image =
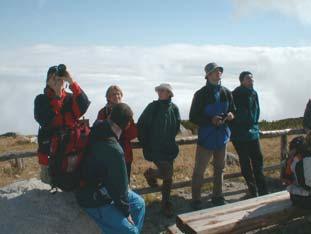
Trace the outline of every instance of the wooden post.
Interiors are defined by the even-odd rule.
[[[280,152],[280,162],[281,166],[280,171],[280,177],[282,178],[284,174],[285,170],[285,166],[284,164],[288,154],[288,146],[287,148],[288,142],[288,138],[287,134],[283,134],[285,135],[281,135]]]

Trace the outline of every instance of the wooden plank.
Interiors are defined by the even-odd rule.
[[[271,194],[270,194],[263,196],[237,202],[229,204],[223,206],[215,207],[187,213],[179,215],[176,217],[176,221],[178,228],[184,231],[188,230],[187,225],[192,222],[203,219],[207,219],[217,215],[221,215],[227,213],[227,212],[240,211],[241,209],[253,207],[264,203],[268,201],[273,201],[284,198],[288,198],[289,196],[287,191],[283,191]]]
[[[287,190],[281,192],[234,203],[222,206],[189,213],[177,216],[177,221],[176,219],[177,226],[180,230],[186,233],[207,233],[211,234],[224,233],[242,233],[262,227],[278,223],[282,221],[305,215],[309,212],[292,206]]]
[[[160,187],[150,188],[151,187],[143,188],[138,188],[134,190],[136,192],[142,195],[143,194],[145,194],[159,192],[161,191],[161,187],[159,186]],[[190,180],[187,181],[177,182],[172,185],[172,189],[177,189],[191,186],[192,181]],[[243,175],[239,172],[235,173],[225,174],[224,177],[225,180],[235,178],[241,177]],[[278,164],[274,165],[268,166],[264,168],[264,171],[270,171],[278,169],[280,169],[280,164]],[[208,177],[203,180],[203,183],[209,183],[213,181],[213,177]]]
[[[281,136],[286,135],[290,135],[305,134],[305,133],[304,129],[283,129],[285,130],[265,131],[260,132],[261,138],[269,138]],[[36,150],[32,150],[34,151],[22,152],[12,152],[8,154],[0,154],[0,162],[16,158],[24,158],[36,156]],[[197,136],[190,136],[188,137],[181,137],[176,138],[176,141],[178,145],[183,145],[196,144],[197,142]],[[137,139],[132,142],[132,146],[134,149],[138,149],[142,147]]]
[[[18,159],[32,157],[36,156],[37,152],[35,149],[34,151],[30,151],[24,152],[26,151],[20,152],[11,152],[8,154],[1,154],[0,157],[0,162],[3,161],[5,161],[13,159]]]
[[[182,234],[182,232],[180,231],[176,225],[177,224],[170,226],[167,228],[167,232],[170,234]]]

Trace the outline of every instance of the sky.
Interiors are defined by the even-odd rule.
[[[239,85],[238,76],[241,71],[249,70],[254,74],[256,91],[258,91],[261,105],[261,119],[272,120],[302,116],[306,103],[310,96],[311,50],[311,0],[283,0],[282,4],[271,0],[221,0],[217,1],[201,0],[188,1],[184,0],[155,1],[139,0],[126,1],[114,0],[89,1],[27,0],[2,0],[0,4],[0,94],[2,112],[0,116],[0,133],[11,131],[35,135],[38,125],[33,118],[33,99],[44,89],[47,70],[49,66],[64,63],[68,66],[74,77],[89,97],[91,104],[86,116],[93,122],[99,109],[105,105],[105,92],[109,85],[116,84],[124,90],[124,100],[133,108],[136,120],[147,104],[157,98],[154,87],[163,82],[171,83],[175,93],[173,101],[179,106],[183,120],[188,118],[189,110],[194,92],[205,84],[203,67],[208,63],[214,61],[224,67],[222,84],[232,90]]]

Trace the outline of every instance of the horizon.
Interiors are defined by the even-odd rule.
[[[137,119],[147,104],[157,98],[154,87],[163,82],[170,83],[176,93],[173,100],[179,108],[183,119],[187,119],[192,98],[195,91],[204,85],[204,66],[210,62],[215,62],[224,67],[222,84],[231,90],[239,85],[238,76],[241,71],[250,69],[255,79],[255,88],[258,92],[261,106],[261,119],[269,121],[302,116],[307,102],[310,98],[311,50],[311,2],[307,0],[286,0],[279,4],[270,0],[240,0],[202,1],[190,2],[173,0],[169,2],[161,1],[148,3],[138,0],[129,2],[121,1],[65,1],[38,0],[20,1],[13,0],[0,3],[1,52],[0,57],[0,97],[2,101],[2,112],[0,124],[0,132],[19,132],[25,134],[33,134],[37,132],[38,126],[33,117],[33,103],[35,96],[42,92],[45,85],[46,72],[50,66],[62,63],[66,64],[76,80],[89,97],[92,103],[86,115],[93,123],[99,109],[105,105],[105,92],[109,85],[118,84],[124,92],[124,101],[131,106]]]

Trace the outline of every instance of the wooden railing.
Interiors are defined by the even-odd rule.
[[[286,158],[288,151],[287,147],[288,143],[288,135],[294,135],[305,134],[305,131],[302,129],[282,129],[284,130],[264,131],[260,132],[261,138],[269,138],[280,137],[280,163],[275,165],[271,165],[264,168],[264,171],[269,171],[273,170],[280,169],[282,161]],[[9,153],[0,155],[0,162],[9,160],[14,159],[18,159],[32,157],[36,156],[36,151],[13,152]],[[181,145],[185,145],[194,144],[197,142],[197,136],[190,136],[188,137],[184,137],[176,139],[177,144]],[[144,194],[157,192],[161,191],[159,187],[155,188],[142,188],[136,189],[137,193]],[[179,182],[173,184],[172,188],[175,189],[191,186],[191,180]],[[241,173],[232,173],[224,175],[224,179],[229,179],[239,177],[241,176]],[[131,143],[133,148],[141,148],[139,141],[135,141]],[[207,183],[213,181],[213,177],[209,177],[204,179],[204,183]]]

